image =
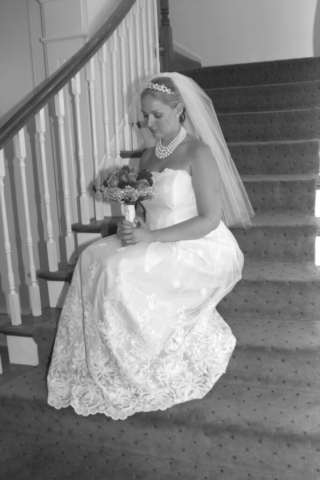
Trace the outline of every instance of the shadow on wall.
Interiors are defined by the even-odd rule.
[[[318,0],[315,14],[314,27],[313,40],[314,52],[314,56],[320,56],[320,0]]]

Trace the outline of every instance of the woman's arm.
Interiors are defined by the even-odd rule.
[[[140,228],[133,230],[130,224],[122,223],[124,244],[133,244],[141,242],[170,242],[182,240],[191,240],[203,237],[213,230],[219,225],[221,217],[221,183],[219,171],[215,161],[208,146],[199,142],[194,142],[189,149],[188,153],[190,160],[190,166],[192,178],[192,183],[195,194],[198,212],[198,215],[188,220],[172,226],[154,231],[150,231],[142,221]]]
[[[141,219],[144,221],[145,221],[145,209],[141,203],[139,202],[137,202],[135,210],[136,218]]]

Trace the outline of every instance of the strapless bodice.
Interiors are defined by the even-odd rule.
[[[195,195],[192,185],[192,179],[188,172],[181,170],[174,170],[167,168],[162,172],[152,172],[154,184],[156,191],[155,197],[151,200],[141,202],[146,210],[146,223],[150,230],[155,230],[173,225],[192,218],[198,214]]]

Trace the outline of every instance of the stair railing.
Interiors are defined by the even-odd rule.
[[[22,265],[28,279],[30,306],[33,316],[41,316],[40,290],[35,271],[45,262],[51,272],[57,272],[64,255],[68,265],[75,262],[77,246],[71,224],[78,220],[83,224],[89,224],[92,217],[101,221],[107,211],[100,194],[92,194],[92,183],[101,181],[103,169],[123,163],[119,154],[122,149],[129,150],[138,146],[136,101],[140,85],[149,75],[160,71],[158,35],[157,0],[123,0],[103,26],[78,53],[64,63],[54,75],[48,79],[34,97],[23,105],[0,130],[0,201],[7,271],[6,279],[1,280],[8,293],[8,308],[13,326],[21,324],[21,312],[19,286],[25,279],[19,277],[16,254],[18,247],[15,243],[16,233],[6,204],[12,200],[5,188],[7,167],[11,161],[18,158],[22,185],[21,190],[24,226],[19,224],[19,229],[24,228],[26,244],[23,248],[28,252],[28,264]],[[39,234],[30,216],[37,209],[35,193],[26,176],[28,165],[36,160],[28,154],[37,151],[41,174],[41,194],[43,201],[42,210],[45,218],[37,221],[45,225],[44,239]],[[48,167],[57,158],[60,183],[52,179]],[[36,139],[34,144],[26,128],[29,122],[35,122]],[[47,258],[43,259],[37,248],[39,241],[45,241]],[[6,149],[13,139],[14,154],[11,158]],[[91,155],[88,155],[87,143],[91,144]],[[72,172],[77,172],[77,180],[72,177]],[[51,142],[53,146],[52,151],[47,144]]]

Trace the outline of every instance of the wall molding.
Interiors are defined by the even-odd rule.
[[[200,63],[203,64],[202,58],[190,50],[182,46],[178,43],[174,41],[173,42],[173,50],[176,52]]]
[[[72,39],[84,38],[87,39],[88,37],[88,33],[81,32],[77,32],[69,35],[46,37],[41,38],[40,41],[45,44],[55,42]]]

